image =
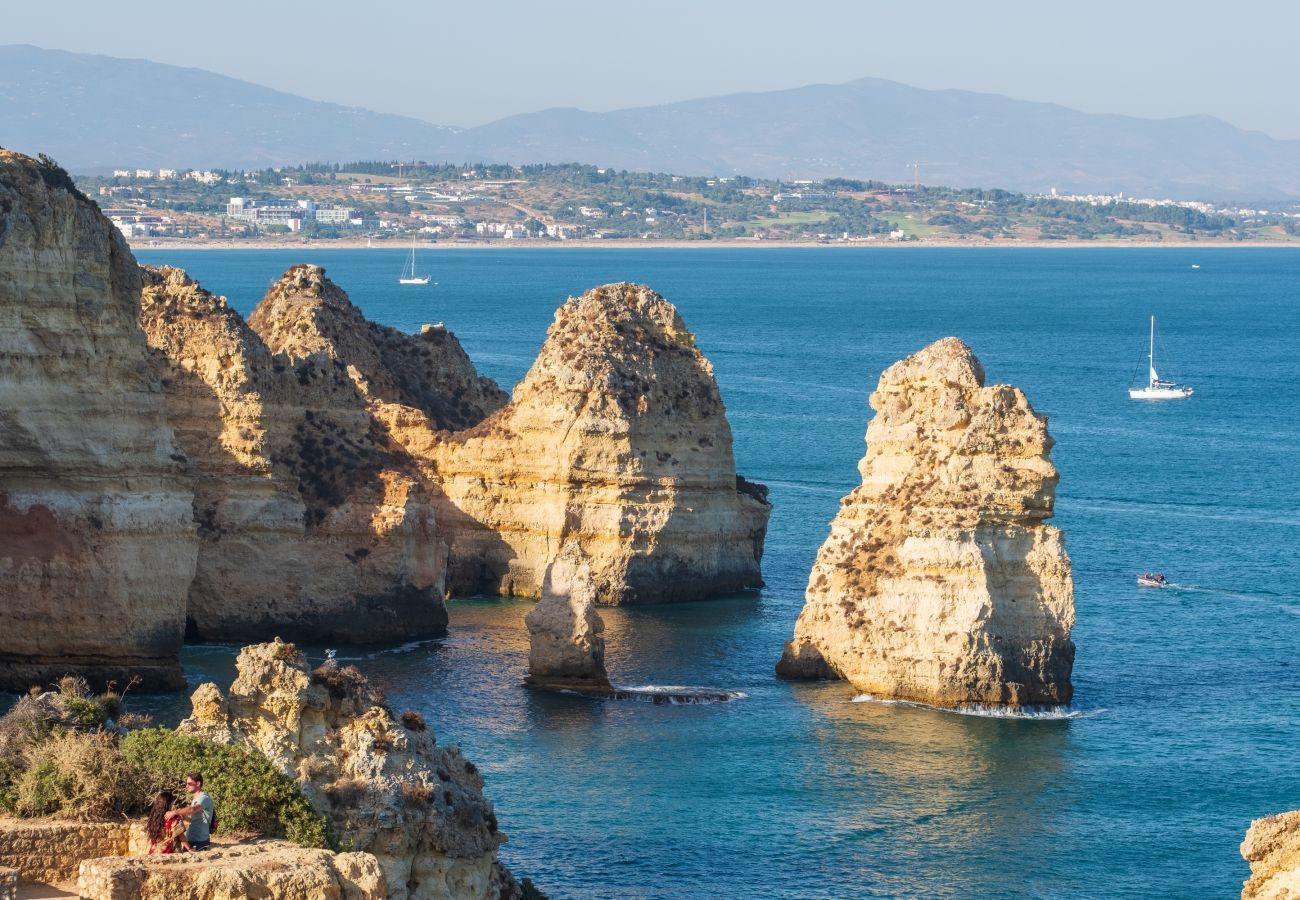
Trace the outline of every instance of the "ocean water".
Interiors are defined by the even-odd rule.
[[[490,599],[453,600],[448,638],[401,646],[339,651],[369,673],[397,707],[422,710],[441,741],[458,743],[481,766],[505,832],[504,861],[557,897],[1234,897],[1249,870],[1237,851],[1251,818],[1300,806],[1300,361],[1300,253],[1264,250],[723,250],[618,250],[432,252],[423,258],[438,286],[398,288],[401,250],[140,252],[142,261],[179,264],[246,314],[288,264],[319,261],[369,317],[407,330],[445,320],[484,373],[511,387],[534,359],[556,307],[568,296],[608,280],[646,281],[674,302],[714,365],[734,433],[738,471],[770,486],[773,506],[761,592],[696,604],[605,610],[612,677],[623,684],[702,686],[744,693],[732,703],[668,705],[533,694],[520,687],[526,664],[525,603]],[[1015,383],[1050,420],[1061,477],[1055,523],[1065,530],[1077,587],[1075,707],[1031,719],[970,715],[865,701],[844,684],[792,684],[775,680],[772,668],[792,630],[812,562],[842,496],[857,483],[870,392],[884,366],[950,333],[966,340],[983,361],[991,382]],[[1144,353],[1148,315],[1158,315],[1165,373],[1195,384],[1193,399],[1160,403],[1131,402],[1124,392]],[[232,678],[234,646],[208,645],[184,651],[190,680]],[[1135,587],[1134,574],[1159,568],[1175,585],[1161,592]],[[185,706],[175,699],[147,701],[167,720]]]

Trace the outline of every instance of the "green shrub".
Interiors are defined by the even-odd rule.
[[[29,817],[50,816],[83,820],[101,819],[110,816],[138,813],[148,800],[142,772],[118,752],[115,734],[100,731],[83,732],[70,731],[54,735],[24,752],[25,770],[13,781],[14,809],[18,814]]]
[[[0,755],[0,812],[11,814],[16,814],[17,794],[16,785],[18,778],[22,775],[22,770],[15,759],[5,755]]]
[[[314,810],[295,782],[281,772],[262,754],[245,746],[217,744],[192,735],[179,734],[163,728],[150,728],[132,732],[122,739],[121,746],[124,759],[146,772],[151,791],[180,788],[187,772],[197,770],[204,775],[204,789],[213,797],[220,831],[250,831],[276,837],[283,836],[303,846],[337,848],[337,842],[327,819]]]

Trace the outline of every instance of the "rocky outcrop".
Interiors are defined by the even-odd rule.
[[[440,747],[420,716],[410,712],[397,720],[356,669],[328,663],[313,672],[295,646],[278,641],[244,648],[237,659],[238,677],[225,697],[210,683],[196,691],[193,714],[178,729],[219,741],[243,743],[259,750],[297,781],[318,811],[329,817],[338,835],[353,849],[375,854],[393,898],[511,898],[518,889],[511,875],[496,861],[497,849],[507,839],[498,829],[492,806],[482,795],[483,781],[476,767],[454,747]]]
[[[967,345],[949,337],[886,369],[870,402],[876,414],[867,431],[868,452],[859,466],[863,483],[844,499],[811,573],[805,605],[777,671],[785,677],[841,677],[872,696],[906,699],[936,705],[1069,703],[1071,696],[1073,593],[1070,564],[1060,531],[1043,523],[1052,513],[1057,474],[1048,457],[1052,444],[1045,417],[1036,414],[1021,391],[1008,385],[984,386],[984,370]]]
[[[1253,821],[1239,852],[1250,863],[1251,876],[1243,885],[1242,900],[1284,900],[1300,896],[1300,811],[1292,811]]]
[[[428,453],[447,502],[439,513],[453,534],[447,584],[452,592],[540,596],[544,575],[561,555],[572,550],[588,566],[597,602],[608,604],[690,600],[762,585],[759,567],[769,510],[763,487],[737,479],[731,434],[711,368],[671,303],[644,286],[612,283],[567,301],[558,311],[541,352],[507,405],[473,428],[451,434]]]
[[[456,338],[440,325],[427,325],[417,337],[369,322],[318,266],[293,268],[271,289],[248,321],[272,351],[296,361],[324,358],[344,369],[388,440],[420,465],[432,487],[441,530],[450,543],[446,591],[452,595],[483,593],[538,597],[551,564],[571,547],[587,562],[601,604],[693,599],[762,585],[759,568],[768,512],[764,488],[737,478],[728,423],[711,369],[671,304],[644,286],[617,284],[595,289],[561,306],[541,353],[509,404],[494,383],[478,375]]]
[[[572,552],[553,563],[544,581],[541,599],[525,618],[530,640],[529,669],[525,682],[535,688],[551,690],[572,690],[584,693],[608,695],[613,692],[605,667],[604,624],[595,608],[595,592],[587,565]]]
[[[447,618],[444,603],[445,545],[437,532],[434,513],[419,472],[403,454],[393,452],[341,362],[317,352],[294,360],[273,354],[223,298],[210,295],[178,269],[146,269],[139,320],[160,363],[169,416],[190,466],[195,491],[194,510],[200,540],[197,572],[188,594],[190,634],[207,639],[245,640],[279,632],[293,639],[362,642],[390,640],[445,632]]]
[[[123,238],[92,202],[78,192],[62,169],[0,150],[0,598],[0,689],[24,689],[75,671],[98,681],[139,675],[152,687],[182,686],[177,656],[183,638],[185,597],[195,571],[196,547],[191,492],[182,479],[182,460],[165,417],[164,397],[136,319],[142,279]]]
[[[338,286],[326,278],[322,266],[305,265],[293,267],[271,287],[248,321],[272,351],[296,361],[318,359],[345,370],[374,416],[399,444],[417,452],[436,430],[456,430],[474,425],[505,404],[507,397],[492,380],[479,376],[455,336],[441,325],[426,325],[417,337],[367,320]]]
[[[77,880],[77,895],[84,900],[150,900],[154,898],[185,898],[189,900],[245,900],[249,898],[282,898],[286,900],[382,900],[390,896],[381,870],[374,855],[362,852],[334,853],[327,850],[308,849],[283,841],[262,840],[232,845],[217,844],[202,854],[157,855],[93,859],[81,863]]]

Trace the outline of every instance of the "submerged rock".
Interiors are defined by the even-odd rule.
[[[863,483],[844,499],[811,573],[804,608],[776,671],[789,678],[843,678],[872,696],[905,699],[941,706],[972,704],[1062,704],[1071,701],[1073,590],[1070,564],[1060,531],[1043,523],[1051,515],[1058,474],[1047,457],[1052,444],[1044,417],[1036,414],[1021,391],[1008,385],[984,386],[984,370],[966,344],[948,337],[887,369],[870,401],[876,414],[867,431],[868,452],[859,466]]]
[[[225,300],[204,290],[179,269],[145,269],[140,320],[163,374],[168,414],[189,464],[195,490],[194,507],[200,541],[197,571],[187,598],[191,635],[202,639],[245,640],[277,632],[299,640],[370,642],[444,633],[447,617],[443,599],[446,548],[437,531],[433,508],[418,470],[403,454],[391,452],[371,417],[365,401],[341,365],[321,354],[297,360],[273,354]]]
[[[179,688],[184,684],[177,658],[183,636],[186,594],[197,564],[191,496],[165,414],[164,397],[136,319],[142,277],[121,234],[57,167],[0,149],[0,599],[0,690],[23,690],[72,672],[99,682],[142,676],[147,687]]]
[[[536,597],[553,562],[570,551],[587,564],[598,604],[691,600],[761,586],[760,563],[769,513],[765,489],[736,477],[730,430],[712,370],[673,305],[647,287],[623,283],[598,287],[565,303],[557,312],[539,356],[506,405],[475,427],[449,435],[432,449],[430,459],[448,503],[438,511],[454,534],[447,583],[454,594],[481,592]]]
[[[584,693],[607,695],[613,692],[605,668],[604,624],[595,608],[595,592],[587,565],[570,553],[552,564],[544,583],[541,599],[525,618],[530,640],[529,673],[525,681],[532,687],[551,690],[573,690]]]
[[[375,855],[394,900],[441,900],[445,898],[517,898],[519,887],[496,856],[507,836],[499,831],[491,803],[482,795],[483,780],[476,767],[454,747],[440,747],[421,717],[410,712],[397,719],[358,670],[329,662],[312,672],[301,651],[278,640],[244,648],[237,659],[238,676],[225,697],[207,685],[196,692],[192,715],[177,730],[254,747],[296,780],[317,811],[330,818],[338,835],[350,849]]]

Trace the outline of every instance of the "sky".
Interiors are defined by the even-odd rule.
[[[877,76],[924,88],[957,88],[1059,103],[1079,110],[1153,117],[1206,114],[1281,138],[1300,139],[1295,37],[1300,31],[1300,3],[1289,0],[1090,0],[785,0],[602,0],[499,0],[477,3],[316,0],[190,0],[52,0],[46,4],[4,3],[0,41],[198,67],[308,97],[421,118],[438,124],[472,126],[517,113],[559,106],[600,111],[744,91],[764,91]]]

